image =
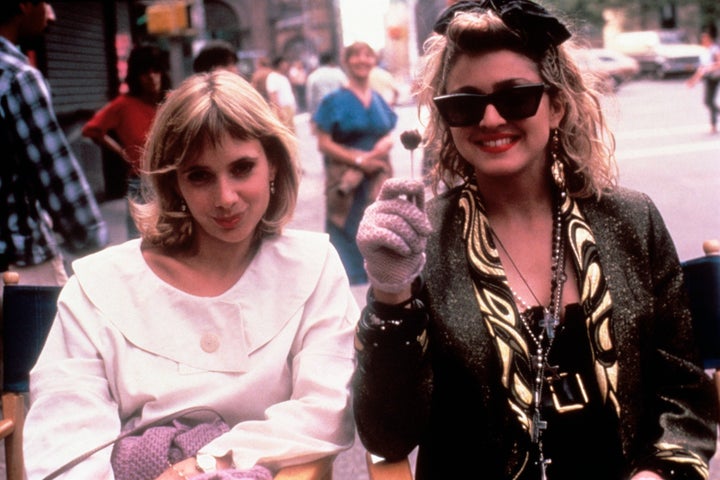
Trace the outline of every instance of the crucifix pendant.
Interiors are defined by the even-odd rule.
[[[544,309],[543,313],[543,317],[541,321],[541,325],[545,330],[548,339],[553,339],[555,335],[556,319],[550,312],[548,309]]]
[[[532,442],[536,444],[539,443],[541,435],[543,430],[547,428],[547,422],[542,419],[538,410],[533,413],[531,433],[531,438]]]
[[[559,378],[559,365],[551,365],[547,363],[546,363],[544,368],[544,372],[546,376],[546,381],[552,382],[554,380],[558,378]]]

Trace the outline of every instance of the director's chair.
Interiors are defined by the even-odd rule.
[[[685,282],[690,300],[694,328],[703,363],[704,370],[714,370],[713,379],[720,399],[720,240],[708,240],[703,243],[704,256],[686,261],[682,265],[685,276]]]
[[[56,305],[60,287],[24,285],[19,285],[19,275],[14,272],[4,272],[3,277],[2,337],[3,358],[2,405],[2,420],[0,420],[0,438],[4,439],[7,480],[24,480],[24,460],[22,448],[25,413],[25,397],[29,389],[29,372],[34,365],[44,344],[56,312]]]

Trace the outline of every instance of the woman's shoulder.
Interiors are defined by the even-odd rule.
[[[451,206],[456,205],[464,187],[460,185],[444,191],[432,197],[427,203],[427,210],[431,217],[441,215],[443,215]]]
[[[116,285],[133,285],[141,278],[147,277],[149,270],[142,256],[140,239],[132,239],[120,244],[109,246],[102,250],[78,259],[72,262],[73,275],[88,295],[106,296]]]
[[[628,238],[646,238],[651,232],[664,237],[668,235],[664,220],[659,210],[651,198],[645,193],[627,188],[617,187],[611,191],[605,193],[599,198],[591,198],[578,200],[578,204],[595,235],[598,239],[603,238],[606,243],[613,243],[618,241],[627,243]]]
[[[106,301],[110,301],[118,295],[122,296],[131,291],[135,291],[135,287],[147,289],[147,285],[139,286],[151,276],[147,275],[150,271],[142,256],[140,239],[132,239],[120,244],[110,246],[100,251],[72,261],[72,279],[93,303],[102,303]]]
[[[316,111],[313,116],[313,120],[321,126],[326,126],[337,118],[339,119],[343,117],[349,104],[349,99],[348,95],[353,95],[346,87],[342,86],[325,95],[322,99]]]
[[[329,236],[324,233],[285,228],[282,233],[265,239],[259,253],[257,261],[266,261],[271,262],[279,268],[283,269],[292,268],[304,268],[324,262],[332,247],[329,241]]]
[[[124,108],[137,102],[141,101],[135,97],[128,94],[128,93],[124,93],[118,95],[107,104],[113,108]]]
[[[283,233],[265,241],[265,245],[261,249],[252,266],[253,271],[272,282],[280,278],[302,278],[305,288],[314,289],[317,283],[326,281],[331,277],[335,282],[346,278],[346,274],[339,256],[327,233],[290,229],[285,228]]]
[[[81,275],[90,275],[101,274],[105,272],[110,271],[117,273],[127,272],[134,273],[141,273],[136,271],[142,258],[140,245],[141,239],[131,239],[119,244],[109,246],[99,251],[72,261],[73,273]]]
[[[333,105],[342,104],[346,103],[348,100],[352,99],[354,94],[344,85],[343,85],[330,92],[323,97],[321,104]]]
[[[124,116],[129,111],[131,111],[139,107],[142,102],[138,99],[128,94],[120,94],[108,102],[97,114],[103,113],[106,116],[110,115],[113,116]]]
[[[610,190],[603,192],[600,197],[594,197],[581,200],[579,202],[585,205],[587,208],[605,211],[611,211],[617,214],[624,214],[635,213],[639,211],[646,211],[650,208],[654,208],[654,204],[652,200],[646,193],[626,187],[617,186]]]
[[[155,103],[151,103],[136,96],[128,94],[124,94],[117,97],[116,98],[119,107],[130,112],[154,113],[159,105]]]

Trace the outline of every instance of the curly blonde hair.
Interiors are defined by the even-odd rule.
[[[142,160],[144,202],[131,202],[131,212],[144,241],[170,249],[189,249],[193,235],[193,219],[183,207],[183,201],[178,190],[177,170],[183,164],[196,158],[206,149],[218,147],[226,134],[237,140],[259,140],[271,165],[275,167],[274,191],[267,209],[256,229],[256,239],[278,234],[291,218],[295,209],[299,187],[299,168],[296,157],[297,145],[294,134],[278,120],[266,102],[254,88],[237,74],[219,70],[209,73],[202,73],[191,76],[170,94],[158,111],[147,140]]]
[[[617,169],[614,157],[615,140],[608,127],[600,106],[600,95],[592,83],[587,82],[568,52],[570,42],[538,52],[527,47],[521,35],[509,28],[495,12],[487,10],[457,13],[448,25],[444,34],[433,34],[425,43],[425,52],[421,60],[415,89],[419,112],[427,111],[429,115],[426,131],[426,141],[430,152],[436,160],[431,173],[432,188],[436,193],[441,184],[450,187],[471,179],[475,173],[472,166],[462,158],[454,144],[450,131],[440,116],[432,100],[436,96],[445,94],[448,74],[461,55],[478,55],[486,52],[507,49],[526,56],[535,62],[543,82],[549,86],[549,94],[552,102],[560,102],[566,109],[559,126],[559,157],[564,162],[568,193],[575,197],[600,196],[602,192],[613,187],[617,180]]]

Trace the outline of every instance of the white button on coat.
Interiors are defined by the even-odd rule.
[[[220,339],[216,334],[212,333],[204,333],[201,338],[200,345],[203,351],[210,353],[217,351],[220,345]]]

